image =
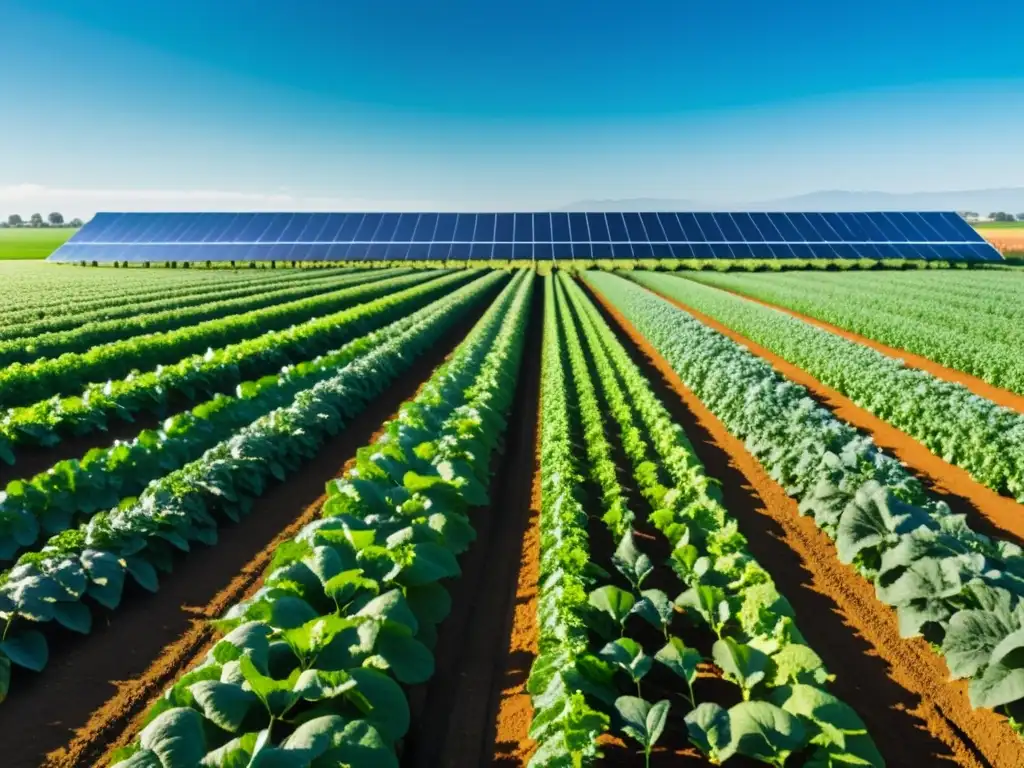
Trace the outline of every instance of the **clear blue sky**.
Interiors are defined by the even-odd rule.
[[[0,0],[0,152],[0,211],[45,198],[84,214],[129,200],[150,208],[344,207],[545,208],[593,198],[666,197],[696,200],[758,201],[820,189],[935,190],[1024,185],[1024,54],[1024,2],[782,0],[678,0],[665,2],[440,0],[416,3],[399,0]]]

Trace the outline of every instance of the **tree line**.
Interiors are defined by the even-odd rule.
[[[44,219],[41,213],[33,213],[26,222],[20,214],[12,214],[7,217],[6,221],[0,221],[0,227],[8,227],[12,228],[23,227],[33,228],[56,227],[73,227],[77,228],[83,226],[82,220],[78,218],[74,218],[66,222],[64,216],[59,212],[52,212]]]
[[[1017,221],[1024,222],[1024,213],[1012,214],[1005,212],[994,212],[989,214],[988,219],[995,222],[1012,222]],[[976,212],[968,211],[964,211],[959,214],[967,220],[980,220],[980,215]]]

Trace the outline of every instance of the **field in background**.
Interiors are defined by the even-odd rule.
[[[993,222],[975,227],[977,231],[1005,255],[1019,255],[1024,253],[1024,222]]]
[[[26,228],[10,228],[0,229],[0,260],[14,260],[45,259],[71,236],[77,230],[71,227],[34,229]]]

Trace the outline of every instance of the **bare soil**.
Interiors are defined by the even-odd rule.
[[[801,631],[836,678],[830,689],[860,714],[889,766],[955,765],[998,768],[1024,765],[1024,745],[1000,716],[990,711],[971,709],[964,682],[950,683],[944,662],[920,639],[902,640],[894,612],[876,599],[873,587],[850,568],[839,563],[833,545],[810,518],[799,516],[796,504],[742,445],[684,384],[657,351],[602,296],[595,296],[637,363],[646,372],[655,391],[690,438],[709,475],[721,480],[726,507],[738,520],[752,552],[767,569],[795,609]]]
[[[275,547],[320,513],[326,482],[342,473],[345,461],[367,442],[386,418],[410,397],[464,335],[482,312],[482,306],[451,330],[441,342],[415,362],[408,372],[322,448],[319,455],[284,483],[276,485],[256,501],[251,514],[239,524],[223,526],[217,546],[196,549],[179,560],[173,573],[165,577],[158,594],[128,594],[117,612],[99,614],[89,636],[52,634],[50,663],[44,673],[19,675],[12,682],[12,694],[0,713],[0,741],[4,746],[1,762],[4,766],[84,767],[102,765],[112,749],[130,742],[151,702],[210,647],[217,637],[207,621],[256,590]]]
[[[536,283],[526,344],[503,450],[494,459],[496,474],[491,489],[491,505],[472,514],[477,539],[460,559],[462,575],[448,586],[453,598],[452,612],[440,626],[435,655],[435,673],[429,682],[410,691],[414,724],[402,746],[401,765],[428,768],[486,765],[508,737],[504,724],[493,724],[506,687],[524,684],[532,655],[518,651],[518,646],[535,647],[535,637],[513,633],[514,619],[521,613],[518,601],[519,584],[530,577],[523,574],[522,544],[536,519],[531,494],[538,469],[536,453],[540,379],[539,361],[543,308],[539,279]],[[519,716],[517,738],[528,728],[529,720]]]

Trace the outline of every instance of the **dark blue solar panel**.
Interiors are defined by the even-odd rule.
[[[533,234],[533,218],[532,214],[515,214],[514,227],[514,241],[517,243],[532,243],[534,239]],[[530,252],[530,256],[525,258],[532,258],[532,246]],[[518,255],[514,258],[524,258]],[[521,248],[518,253],[524,252]]]
[[[581,243],[590,241],[589,227],[587,221],[587,217],[585,213],[569,213],[570,236],[572,241]]]
[[[606,218],[604,213],[587,213],[587,222],[591,240],[596,243],[609,243],[611,239]]]
[[[551,214],[552,234],[552,238],[553,242],[570,242],[570,235],[568,214],[557,212]],[[556,248],[556,258],[561,258],[558,253]]]
[[[726,258],[879,258],[999,260],[1000,256],[961,218],[950,212],[757,212],[457,213],[164,213],[100,214],[51,257],[54,261],[268,260],[272,261],[367,260],[486,260]]]
[[[552,243],[551,216],[547,213],[539,213],[534,215],[533,219],[534,235],[535,241],[539,243]]]
[[[400,218],[400,214],[385,214],[382,218],[380,223],[373,235],[374,242],[384,242],[391,243],[394,233],[397,228]]]
[[[629,237],[622,213],[613,212],[609,212],[605,214],[610,236],[610,241],[614,243],[629,242]]]
[[[496,217],[495,242],[510,243],[514,240],[514,214],[506,213],[498,213]]]
[[[473,241],[476,224],[476,214],[458,214],[454,237],[455,241],[460,241],[468,243]]]
[[[729,213],[712,214],[712,215],[719,229],[722,233],[724,241],[737,242],[744,241],[745,239]]]
[[[476,217],[476,226],[473,241],[481,243],[493,243],[495,239],[495,228],[496,218],[494,214],[478,214]],[[491,248],[489,244],[487,247],[488,258],[490,258]]]

